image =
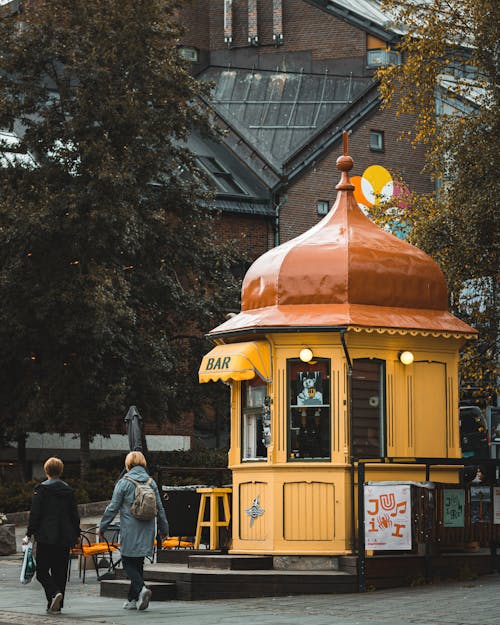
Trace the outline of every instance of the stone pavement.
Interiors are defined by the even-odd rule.
[[[46,604],[41,585],[35,580],[23,587],[19,581],[22,554],[0,557],[0,625],[120,625],[134,625],[139,622],[149,625],[411,625],[500,625],[500,574],[484,576],[474,580],[436,584],[356,594],[297,596],[187,602],[175,601],[151,603],[148,611],[126,611],[122,609],[123,600],[99,596],[99,587],[93,571],[88,571],[87,581],[84,585],[78,577],[75,562],[67,589],[66,604],[62,615],[46,615],[45,610]],[[19,542],[22,534],[21,529],[18,533]]]

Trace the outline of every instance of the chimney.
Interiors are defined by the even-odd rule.
[[[229,47],[232,43],[233,39],[233,11],[232,0],[224,0],[224,41]]]
[[[282,0],[273,0],[273,40],[276,45],[282,45],[284,41],[283,40],[283,7]]]
[[[258,45],[258,36],[257,13],[257,0],[248,0],[248,42],[252,45]]]

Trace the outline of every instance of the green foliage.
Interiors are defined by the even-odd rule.
[[[191,450],[177,450],[161,452],[151,452],[147,453],[148,469],[151,475],[161,483],[169,486],[196,485],[202,484],[213,485],[231,482],[231,473],[227,467],[228,462],[227,449],[193,449]],[[100,459],[92,462],[91,474],[101,471],[105,474],[112,475],[115,479],[122,473],[124,457],[120,455]],[[213,467],[216,471],[210,471]],[[168,472],[165,467],[169,467]],[[189,471],[190,467],[194,471]]]
[[[427,145],[427,170],[438,183],[438,197],[412,196],[408,202],[387,212],[387,205],[375,210],[375,219],[387,226],[394,217],[394,210],[408,227],[410,241],[430,254],[441,265],[448,284],[451,311],[479,330],[479,339],[465,348],[461,360],[461,391],[464,396],[474,397],[483,403],[495,403],[498,391],[499,337],[499,285],[500,248],[498,199],[500,195],[499,166],[500,127],[498,114],[500,90],[498,78],[498,24],[500,20],[500,5],[492,0],[414,1],[386,0],[384,7],[393,10],[397,23],[405,25],[407,32],[400,45],[404,60],[403,65],[384,68],[379,71],[382,97],[386,105],[396,102],[398,115],[411,113],[416,118],[414,129],[407,138]]]
[[[210,468],[227,468],[227,450],[223,449],[213,450],[201,449],[197,450],[159,452],[149,452],[148,457],[148,465],[151,475],[156,479],[163,477],[162,484],[170,486],[205,484],[210,485],[218,483],[221,477],[220,472],[210,472]],[[121,474],[124,467],[124,455],[116,455],[92,461],[88,476],[84,480],[78,477],[78,464],[66,463],[63,478],[74,490],[78,504],[105,501],[111,498],[115,484]],[[32,480],[27,482],[9,482],[5,484],[0,484],[0,498],[3,513],[18,512],[29,510],[34,490],[40,480]],[[208,470],[188,472],[183,470],[178,473],[174,471],[158,473],[161,466],[202,469]],[[230,480],[230,470],[223,474],[224,483]]]
[[[0,339],[3,345],[0,357],[0,420],[13,431],[73,431],[81,433],[83,446],[90,436],[110,433],[113,415],[124,414],[130,404],[138,405],[145,420],[176,419],[181,412],[196,407],[201,395],[196,374],[202,354],[208,348],[203,334],[221,320],[223,310],[237,302],[238,286],[232,275],[234,252],[216,240],[202,179],[183,143],[192,127],[210,133],[209,123],[195,103],[209,88],[193,78],[175,50],[179,34],[173,0],[122,0],[41,0],[24,4],[20,16],[0,19],[0,127],[21,130],[20,150],[36,158],[36,166],[22,160],[0,170]]]
[[[0,483],[0,500],[2,503],[2,512],[10,513],[29,510],[30,508],[35,486],[40,482],[36,481],[31,481],[29,482],[11,482],[4,485]]]
[[[194,449],[192,450],[184,450],[161,452],[154,452],[149,454],[150,462],[153,465],[157,465],[183,467],[227,467],[228,462],[227,449]]]
[[[192,449],[188,450],[177,450],[153,452],[147,452],[148,467],[153,471],[159,466],[186,467],[227,467],[228,462],[227,449]],[[91,470],[102,470],[109,473],[119,474],[124,467],[125,455],[114,455],[106,457],[92,460],[91,465]],[[65,467],[65,475],[69,475],[68,470],[71,465],[66,464]]]

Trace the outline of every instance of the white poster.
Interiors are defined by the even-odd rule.
[[[493,513],[493,524],[500,524],[500,487],[493,487],[493,506],[494,504]]]
[[[370,484],[365,486],[364,494],[365,510],[365,549],[370,550],[408,550],[412,548],[411,527],[411,486],[406,484]]]

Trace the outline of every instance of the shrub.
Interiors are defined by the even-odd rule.
[[[151,452],[147,454],[149,469],[155,479],[171,486],[198,484],[217,484],[222,481],[227,482],[230,478],[230,472],[210,471],[209,468],[227,468],[227,450],[196,449],[184,451]],[[125,453],[92,461],[89,477],[85,480],[81,480],[78,476],[78,463],[66,463],[63,478],[74,490],[78,504],[101,501],[105,501],[111,498],[114,487],[123,470]],[[34,490],[40,480],[32,480],[28,482],[18,481],[0,485],[0,500],[2,504],[2,512],[9,513],[29,510]],[[191,474],[183,470],[177,473],[173,470],[159,474],[159,470],[161,466],[178,467],[184,469],[191,467],[200,469],[205,467],[209,470],[195,471]]]

